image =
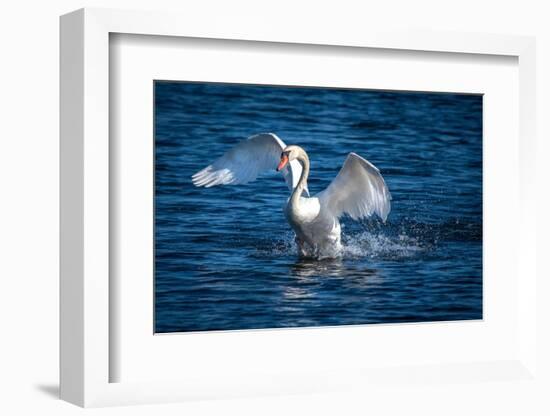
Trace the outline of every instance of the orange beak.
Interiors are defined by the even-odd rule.
[[[283,154],[278,165],[276,170],[279,171],[285,167],[289,160],[287,155],[285,154]]]

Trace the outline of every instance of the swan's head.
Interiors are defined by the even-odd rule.
[[[285,148],[281,154],[279,165],[277,167],[277,171],[279,171],[285,167],[289,162],[298,158],[305,155],[305,151],[300,147],[296,145],[290,145]]]

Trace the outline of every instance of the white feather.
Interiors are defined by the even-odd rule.
[[[368,217],[376,213],[384,222],[390,211],[391,195],[385,182],[378,169],[365,159],[354,153],[350,153],[338,174],[327,188],[317,195],[321,204],[321,210],[326,210],[337,219],[345,213],[355,220]]]
[[[193,184],[197,186],[211,187],[216,185],[243,184],[256,180],[260,174],[270,171],[275,171],[280,160],[281,154],[286,145],[279,137],[272,133],[261,133],[238,143],[210,165],[196,173],[192,177]],[[291,191],[296,187],[302,172],[302,165],[294,159],[281,171],[288,186]],[[306,188],[305,192],[309,195]]]

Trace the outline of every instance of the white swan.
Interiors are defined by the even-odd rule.
[[[391,196],[383,177],[375,166],[355,153],[349,153],[339,173],[325,190],[310,198],[307,183],[310,167],[309,157],[301,147],[294,145],[286,146],[284,142],[273,133],[261,133],[239,143],[210,165],[193,175],[192,180],[195,186],[211,187],[216,185],[233,184],[244,184],[254,180],[263,172],[275,169],[281,171],[292,193],[284,209],[285,214],[296,235],[296,240],[301,256],[328,257],[337,257],[341,252],[341,230],[339,218],[345,214],[355,220],[377,214],[384,222],[390,211]]]

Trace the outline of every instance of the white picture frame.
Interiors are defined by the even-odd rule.
[[[519,69],[519,205],[519,213],[535,213],[533,174],[535,167],[535,43],[534,38],[502,35],[414,32],[382,32],[365,30],[331,31],[312,23],[306,32],[302,26],[287,26],[283,32],[276,26],[244,19],[239,24],[221,19],[205,26],[202,20],[185,15],[101,9],[82,9],[61,17],[61,337],[60,341],[61,377],[60,398],[84,407],[189,400],[197,398],[252,396],[256,394],[270,394],[330,391],[355,386],[390,383],[410,377],[410,371],[391,368],[370,369],[367,375],[359,370],[335,369],[320,378],[316,375],[283,373],[259,380],[238,378],[233,374],[218,374],[215,379],[192,377],[176,381],[111,382],[110,365],[119,358],[110,348],[110,311],[113,307],[109,277],[112,265],[110,257],[110,172],[113,168],[109,153],[109,38],[112,33],[299,44],[463,54],[503,55],[517,58]],[[470,373],[477,370],[490,374],[504,374],[507,380],[537,380],[536,347],[536,290],[535,248],[535,216],[519,215],[516,274],[521,272],[517,295],[518,353],[506,359],[457,365],[451,362],[417,367],[415,375],[421,380],[438,381],[443,373],[447,379],[480,382]]]

